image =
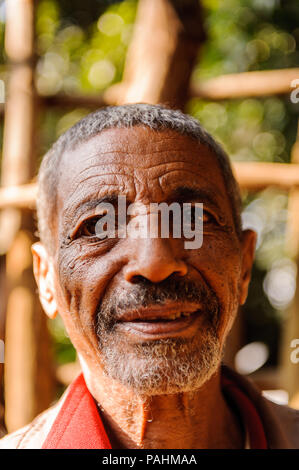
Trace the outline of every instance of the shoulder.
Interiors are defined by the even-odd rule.
[[[41,449],[44,442],[54,422],[64,400],[60,399],[56,404],[39,415],[29,424],[18,430],[3,437],[0,441],[0,449]]]
[[[276,417],[282,428],[287,438],[290,447],[295,449],[299,449],[299,410],[294,409],[287,406],[277,404],[267,400],[269,408],[271,408],[272,412]]]
[[[277,404],[266,398],[249,377],[242,376],[236,372],[224,365],[222,367],[222,374],[231,380],[241,388],[251,400],[259,414],[262,421],[267,438],[269,448],[274,449],[290,448],[299,449],[299,410],[294,409],[287,406]]]

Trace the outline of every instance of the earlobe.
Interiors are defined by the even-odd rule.
[[[51,319],[55,318],[58,312],[57,305],[55,297],[54,282],[53,274],[54,274],[53,268],[52,261],[46,249],[42,243],[38,242],[33,244],[31,248],[33,257],[33,269],[35,278],[38,286],[39,294],[40,301],[45,312]]]
[[[250,230],[244,230],[242,233],[242,268],[240,290],[240,297],[239,301],[240,305],[244,304],[246,300],[248,292],[248,288],[251,277],[252,266],[253,264],[255,251],[256,241],[257,236],[255,231]]]

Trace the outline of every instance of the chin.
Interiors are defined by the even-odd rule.
[[[195,391],[202,387],[213,375],[219,368],[222,357],[222,352],[220,344],[215,334],[211,332],[205,332],[204,337],[189,340],[169,339],[135,345],[129,349],[125,345],[114,341],[102,349],[101,354],[103,361],[105,375],[118,382],[140,396],[148,396],[170,394]]]

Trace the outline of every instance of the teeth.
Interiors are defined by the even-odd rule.
[[[168,319],[173,320],[174,320],[181,317],[181,316],[188,317],[193,313],[191,312],[179,312],[177,313],[176,313],[168,317]]]
[[[165,319],[170,320],[175,320],[183,316],[184,317],[188,317],[194,313],[195,312],[178,312],[170,315]],[[153,318],[148,320],[159,320],[159,318],[157,317]]]
[[[191,312],[182,312],[182,315],[186,317],[190,316],[191,314]]]

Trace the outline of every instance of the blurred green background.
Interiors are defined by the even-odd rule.
[[[52,95],[59,92],[69,94],[99,94],[112,84],[121,81],[127,48],[132,34],[137,4],[136,0],[128,0],[120,2],[104,0],[40,0],[38,4],[36,21],[38,62],[36,72],[36,87],[40,95]],[[193,74],[193,80],[203,80],[227,73],[294,67],[299,66],[299,0],[204,0],[206,39]],[[260,341],[267,345],[270,353],[266,365],[277,365],[279,340],[286,309],[294,296],[296,281],[296,266],[290,258],[285,245],[285,234],[288,198],[287,193],[270,188],[255,195],[244,193],[244,224],[254,228],[258,234],[258,244],[254,269],[247,303],[243,310],[245,334],[245,343]],[[187,105],[187,111],[198,119],[223,145],[233,160],[246,161],[289,162],[291,148],[295,140],[299,106],[290,102],[290,97],[286,96],[215,102],[192,98]],[[39,124],[39,159],[61,133],[90,111],[79,108],[66,111],[59,111],[52,108],[42,113]],[[54,339],[55,357],[58,365],[75,360],[75,353],[59,319],[48,323]],[[8,72],[3,49],[5,14],[5,4],[2,0],[0,8],[0,79],[7,81]],[[1,122],[1,140],[4,126]]]

